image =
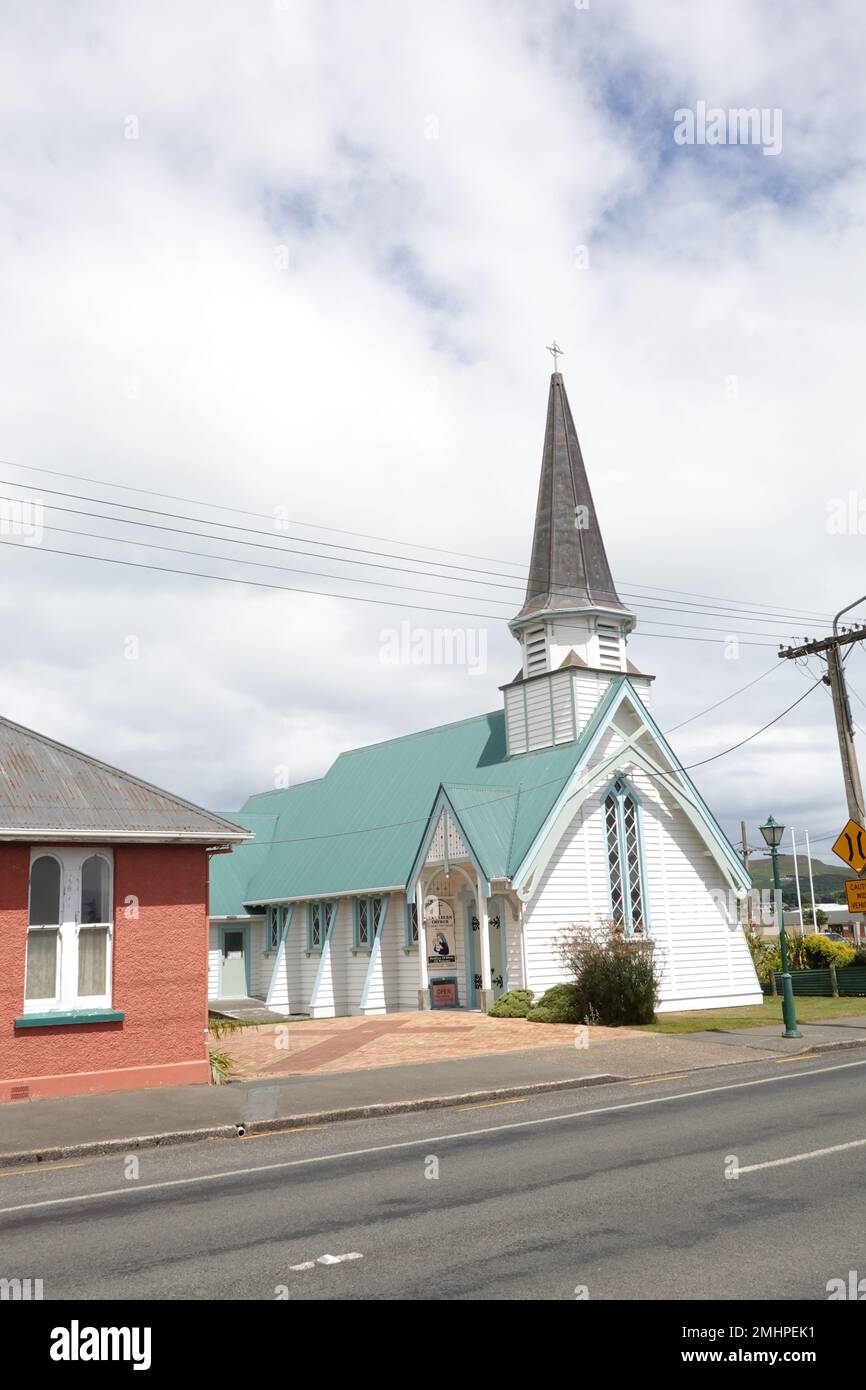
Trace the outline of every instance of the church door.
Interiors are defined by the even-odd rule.
[[[490,899],[488,913],[488,929],[490,945],[491,982],[495,998],[507,990],[506,949],[506,932],[503,905],[496,899]],[[480,922],[476,910],[470,909],[471,944],[471,972],[469,996],[469,1007],[477,1007],[478,996],[482,986],[480,937]]]

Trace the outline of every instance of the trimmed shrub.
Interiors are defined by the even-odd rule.
[[[825,968],[832,964],[838,967],[844,967],[852,964],[856,954],[855,948],[843,942],[833,941],[822,935],[815,933],[804,936],[802,940],[802,951],[807,968]]]
[[[531,1021],[546,1023],[562,1023],[577,1024],[583,1021],[586,1010],[581,994],[576,985],[564,983],[553,986],[545,992],[534,1006],[530,1008],[526,1016]]]
[[[533,992],[529,990],[518,989],[503,993],[488,1011],[489,1016],[501,1018],[509,1018],[526,1017],[532,1005]]]

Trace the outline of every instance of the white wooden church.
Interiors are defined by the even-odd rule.
[[[494,712],[340,754],[326,775],[316,781],[253,795],[233,818],[255,833],[254,841],[212,861],[209,994],[220,1001],[256,997],[280,1012],[319,1017],[428,1007],[486,1008],[504,990],[526,986],[538,994],[565,977],[555,944],[563,927],[612,920],[636,936],[650,937],[663,968],[662,1011],[758,1004],[762,997],[742,931],[725,911],[732,892],[749,886],[740,860],[652,717],[650,676],[635,669],[626,652],[636,618],[619,599],[611,575],[562,376],[551,376],[530,572],[524,605],[508,626],[520,647],[520,668]]]

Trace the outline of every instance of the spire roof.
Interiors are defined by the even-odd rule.
[[[514,622],[555,613],[597,609],[629,613],[616,593],[561,372],[554,372],[551,377],[546,425],[530,567],[525,602]]]

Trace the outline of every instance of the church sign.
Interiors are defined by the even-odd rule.
[[[454,911],[448,902],[436,897],[427,897],[424,906],[424,921],[428,964],[432,966],[450,964],[456,964]]]

